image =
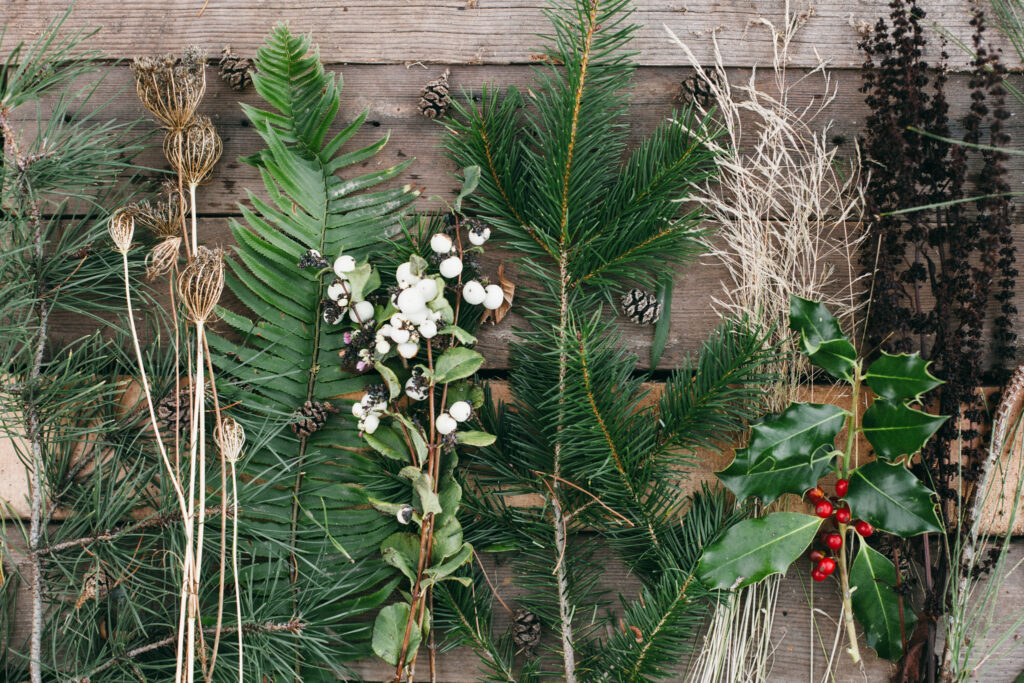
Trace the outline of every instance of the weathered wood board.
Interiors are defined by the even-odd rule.
[[[80,0],[68,23],[72,27],[105,27],[92,44],[115,57],[131,56],[141,45],[152,51],[174,51],[191,42],[219,52],[225,40],[241,51],[252,51],[275,23],[287,20],[295,31],[314,32],[324,60],[331,63],[400,63],[415,62],[489,64],[527,63],[534,60],[538,34],[548,34],[551,27],[542,14],[544,0],[348,0],[326,3],[315,0],[210,0],[202,16],[198,16],[205,0],[138,0],[129,4],[103,0]],[[638,0],[633,20],[640,25],[634,45],[641,64],[661,66],[680,64],[677,48],[668,41],[665,25],[692,44],[699,58],[710,61],[714,31],[727,64],[745,66],[770,59],[773,47],[761,20],[783,26],[783,3],[773,0]],[[826,56],[838,67],[857,67],[864,61],[857,48],[862,26],[873,24],[888,4],[877,0],[826,0],[810,3],[793,3],[793,13],[804,12],[812,19],[792,47],[794,66],[813,66]],[[6,0],[4,19],[11,24],[10,40],[32,39],[69,5],[63,0]],[[930,20],[946,28],[956,38],[969,42],[970,4],[962,0],[935,0],[924,4]],[[970,60],[952,49],[950,65],[963,66]],[[935,56],[937,43],[930,45]]]

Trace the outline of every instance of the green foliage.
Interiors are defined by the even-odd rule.
[[[810,545],[822,523],[822,519],[801,513],[777,512],[765,516],[742,521],[730,528],[722,538],[705,549],[698,571],[700,578],[709,588],[733,590],[756,582],[772,574],[785,572],[789,567]]]
[[[919,355],[883,355],[865,372],[853,346],[824,305],[793,296],[791,302],[790,327],[800,334],[800,348],[811,362],[850,384],[854,410],[848,411],[835,406],[794,403],[781,414],[768,417],[753,426],[748,447],[738,450],[732,464],[718,475],[721,480],[740,500],[755,496],[767,504],[785,493],[803,494],[817,487],[820,478],[830,470],[849,483],[842,505],[848,506],[851,516],[870,523],[875,529],[905,538],[929,532],[943,532],[933,493],[898,458],[916,454],[947,418],[912,409],[908,404],[939,384]],[[785,570],[804,553],[824,519],[801,513],[774,513],[760,519],[745,521],[727,530],[718,541],[706,548],[700,562],[700,577],[709,588],[733,590]],[[885,658],[899,659],[902,650],[893,564],[864,543],[851,566],[847,566],[852,527],[836,520],[843,546],[839,557],[825,559],[838,565],[846,610],[852,608],[866,630],[869,645]],[[880,459],[856,468],[850,465],[858,433],[868,439]],[[861,385],[866,384],[878,394],[860,419],[858,413]],[[848,634],[854,659],[858,658],[855,633],[849,624]],[[845,422],[847,443],[840,450],[835,442]],[[827,502],[821,516],[834,515],[832,504]],[[831,570],[822,572],[818,566],[818,580],[826,579]],[[909,632],[912,620],[904,620],[904,630]]]
[[[295,36],[280,24],[257,54],[254,89],[273,109],[242,106],[266,147],[246,160],[260,170],[269,202],[250,191],[250,207],[241,207],[245,221],[230,223],[237,243],[226,286],[251,313],[251,318],[221,309],[221,316],[240,341],[211,337],[221,396],[248,412],[246,428],[261,426],[271,434],[252,452],[243,472],[257,480],[271,479],[286,485],[260,487],[242,513],[250,527],[261,531],[248,548],[245,582],[252,586],[253,599],[305,622],[304,637],[290,639],[286,656],[252,657],[271,679],[300,673],[305,677],[370,653],[370,629],[359,617],[380,607],[399,580],[396,570],[375,555],[382,542],[398,529],[396,520],[373,509],[371,499],[384,498],[393,485],[375,457],[365,452],[354,422],[335,416],[311,436],[300,436],[284,426],[306,401],[330,401],[346,412],[352,403],[340,397],[363,389],[365,380],[342,371],[336,357],[344,345],[341,335],[326,329],[319,312],[326,285],[295,266],[305,252],[369,254],[385,245],[385,239],[399,229],[401,218],[416,195],[408,186],[374,189],[398,176],[408,163],[362,175],[355,171],[385,145],[386,138],[356,151],[342,149],[365,119],[365,111],[331,137],[337,119],[340,84],[324,70],[308,37]],[[322,511],[323,525],[299,524],[299,510]],[[382,431],[378,450],[389,451],[406,447]]]
[[[902,636],[898,598],[895,589],[897,578],[895,566],[889,559],[865,543],[861,543],[850,570],[850,584],[853,589],[852,602],[854,614],[864,628],[866,642],[882,658],[895,661],[902,655]],[[903,628],[906,633],[912,633],[917,617],[913,610],[907,609],[903,611]]]
[[[717,475],[723,484],[733,492],[740,501],[756,495],[763,504],[769,504],[784,493],[800,494],[813,487],[829,468],[835,456],[834,443],[847,417],[847,411],[829,404],[792,403],[783,413],[767,417],[752,426],[748,446],[737,450],[733,463]]]

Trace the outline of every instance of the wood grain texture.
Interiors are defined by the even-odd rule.
[[[101,0],[79,0],[68,27],[104,27],[91,44],[116,58],[132,56],[141,45],[152,51],[175,51],[192,42],[217,53],[226,41],[242,52],[253,51],[274,24],[288,19],[294,31],[312,32],[325,61],[332,63],[402,63],[419,61],[464,64],[529,63],[538,47],[537,34],[547,33],[551,27],[542,14],[544,0],[338,0],[326,3],[316,0],[211,0],[201,18],[198,14],[204,0],[136,0],[128,4]],[[745,66],[768,62],[772,53],[772,41],[760,20],[782,25],[782,2],[771,0],[637,0],[633,20],[640,26],[633,46],[642,65],[672,65],[680,63],[678,50],[669,40],[663,26],[668,26],[710,64],[712,31],[716,34],[727,64]],[[840,67],[857,67],[864,61],[856,48],[860,37],[855,27],[888,13],[887,4],[878,0],[821,0],[812,4],[811,19],[792,47],[793,66],[814,66],[824,56]],[[31,40],[68,6],[64,0],[5,0],[3,6],[11,40]],[[929,21],[935,21],[960,40],[969,39],[969,5],[962,0],[933,0],[925,4]],[[949,61],[953,67],[963,67],[969,60],[954,48]],[[794,11],[806,11],[807,3],[793,3]],[[934,52],[938,42],[928,45]]]

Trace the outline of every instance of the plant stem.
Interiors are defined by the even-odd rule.
[[[237,557],[238,543],[238,494],[237,477],[235,461],[231,460],[232,493],[232,510],[233,514],[232,533],[232,567],[236,598],[236,616],[238,627],[237,631],[238,637],[238,667],[239,683],[244,683],[242,625],[240,586],[238,575],[238,561]]]
[[[225,560],[226,544],[227,506],[227,465],[223,452],[219,452],[220,476],[221,492],[219,505],[221,522],[220,529],[218,594],[217,617],[214,638],[207,676],[212,677],[218,653],[223,617],[226,565]],[[216,426],[218,432],[223,430],[219,400],[214,379],[214,369],[207,339],[204,330],[202,341],[206,359],[206,369],[211,379],[211,397],[213,402]],[[236,577],[235,587],[237,595],[238,583]],[[237,516],[234,523],[237,528]]]
[[[32,581],[30,664],[31,683],[42,683],[41,659],[42,653],[42,630],[43,626],[42,607],[43,580],[41,559],[37,552],[41,542],[43,505],[42,500],[43,476],[42,430],[36,404],[30,400],[26,402],[25,412],[31,451],[32,466],[31,475],[31,513],[29,539],[29,558]],[[36,349],[28,384],[33,384],[39,379],[45,346],[50,308],[47,304],[40,301],[37,305],[39,324],[36,343]]]
[[[855,664],[860,663],[861,659],[852,609],[851,590],[850,590],[846,548],[849,529],[847,525],[839,524],[839,531],[843,538],[843,544],[840,548],[839,568],[844,610],[844,622],[846,627],[849,644],[848,653]]]

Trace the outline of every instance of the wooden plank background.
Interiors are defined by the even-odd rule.
[[[136,98],[127,66],[116,60],[160,52],[179,52],[186,44],[200,44],[214,58],[228,42],[240,56],[251,56],[275,22],[287,20],[295,32],[311,32],[329,69],[344,76],[341,117],[344,122],[368,108],[368,120],[351,145],[361,145],[386,134],[391,137],[385,151],[367,163],[367,170],[387,167],[414,156],[417,160],[400,180],[423,188],[422,209],[430,195],[450,196],[456,189],[451,167],[438,150],[441,126],[420,116],[416,107],[420,87],[449,67],[454,90],[474,97],[485,83],[524,86],[530,81],[538,34],[548,31],[541,0],[213,0],[201,17],[197,16],[203,0],[79,0],[67,27],[103,27],[89,44],[108,55],[96,101],[113,100],[108,114],[125,121],[146,116]],[[768,66],[773,45],[760,20],[781,24],[783,0],[639,0],[636,4],[638,69],[632,94],[631,139],[635,143],[672,110],[680,80],[690,73],[678,49],[669,41],[663,26],[671,27],[703,60],[710,61],[714,31],[733,82],[748,79],[753,66]],[[808,20],[792,49],[794,76],[828,56],[839,95],[819,123],[832,122],[833,142],[848,154],[867,114],[859,88],[859,31],[888,11],[885,0],[822,0],[811,7],[794,5]],[[864,669],[855,669],[841,656],[842,670],[832,678],[825,669],[821,642],[831,644],[836,629],[827,620],[838,615],[836,594],[820,587],[813,595],[805,571],[794,571],[783,581],[777,618],[774,681],[888,681],[891,668],[869,655]],[[260,102],[254,92],[234,93],[218,79],[212,66],[202,113],[212,116],[224,140],[224,155],[210,183],[200,189],[199,208],[204,242],[230,245],[228,221],[237,216],[248,189],[263,194],[258,174],[236,160],[261,144],[237,104]],[[717,321],[713,300],[722,293],[726,274],[721,266],[707,259],[679,273],[673,304],[673,324],[661,369],[673,368],[697,348]],[[0,52],[6,54],[19,40],[32,40],[69,4],[64,0],[1,0],[0,18],[8,27]],[[969,37],[970,0],[924,0],[929,17],[960,40]],[[505,370],[513,318],[481,334],[481,348],[492,371]],[[0,495],[18,505],[24,498],[24,472],[9,448],[0,447]],[[468,683],[476,678],[473,655],[457,650],[440,658],[440,680],[446,683]],[[969,105],[966,74],[953,73],[947,90],[953,117],[963,114]],[[1012,681],[1023,666],[1011,656],[985,672],[982,681]],[[646,366],[651,329],[626,327],[627,340]],[[823,94],[820,79],[806,79],[794,93],[793,105],[809,104]],[[609,569],[605,585],[626,595],[636,592],[635,582],[619,567]],[[55,335],[77,336],[89,327],[80,320],[60,320]],[[1019,604],[1024,596],[1024,579],[1016,575],[1007,586],[1006,602]],[[1024,158],[1010,158],[1012,190],[1020,189]],[[387,673],[373,661],[357,668],[370,681]],[[158,170],[167,167],[157,150],[144,155],[141,162]],[[968,58],[951,48],[950,69],[962,72]],[[1006,122],[1014,140],[1024,140],[1020,116]],[[1024,236],[1024,221],[1016,220],[1015,235]],[[34,122],[26,117],[17,123],[30,131]],[[929,57],[935,59],[937,41],[931,41]],[[490,266],[504,256],[494,250]],[[705,475],[718,463],[706,462]],[[1024,545],[1012,552],[1024,557]]]

